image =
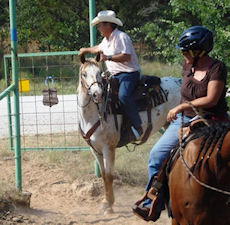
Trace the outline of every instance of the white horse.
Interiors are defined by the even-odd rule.
[[[100,67],[95,59],[91,59],[85,60],[85,58],[81,57],[82,64],[80,68],[78,94],[78,103],[79,125],[80,130],[85,137],[88,144],[90,145],[91,149],[99,164],[101,174],[104,184],[104,198],[102,204],[102,208],[106,214],[113,212],[112,206],[114,202],[113,181],[115,154],[115,150],[120,138],[120,131],[122,120],[122,116],[118,114],[118,131],[116,128],[113,114],[108,114],[106,120],[99,119],[98,111],[103,105],[102,103],[103,87]],[[156,132],[166,124],[166,117],[169,110],[179,104],[180,98],[180,79],[171,77],[161,78],[161,87],[168,95],[168,101],[151,109],[152,122],[152,130],[150,135]],[[144,132],[147,128],[148,124],[148,117],[146,111],[144,112],[140,112],[140,116],[142,121],[142,125]]]

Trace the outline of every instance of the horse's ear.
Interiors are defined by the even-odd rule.
[[[81,54],[79,55],[81,63],[84,64],[86,60],[85,59],[85,58],[84,54]]]
[[[97,62],[101,61],[100,60],[100,52],[98,52],[95,59],[96,59]]]

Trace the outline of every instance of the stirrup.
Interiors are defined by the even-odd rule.
[[[146,221],[153,221],[155,222],[160,216],[161,211],[156,211],[156,206],[159,200],[160,194],[154,187],[151,187],[149,191],[145,193],[141,199],[136,202],[132,208],[133,209],[133,213],[138,216],[142,219]],[[145,211],[140,207],[139,206],[145,199],[151,199],[152,201],[151,206],[147,212],[147,210]]]

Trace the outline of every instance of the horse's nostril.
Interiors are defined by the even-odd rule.
[[[95,93],[93,93],[93,98],[96,98],[97,96],[97,94]]]

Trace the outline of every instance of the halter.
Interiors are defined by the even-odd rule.
[[[91,96],[92,98],[93,93],[92,95],[91,89],[93,85],[98,84],[102,89],[104,92],[103,87],[103,86],[102,82],[95,81],[91,83],[87,88],[87,86],[82,80],[82,73],[81,76],[81,83],[83,87],[87,90],[87,94]],[[101,76],[101,73],[100,74]]]

